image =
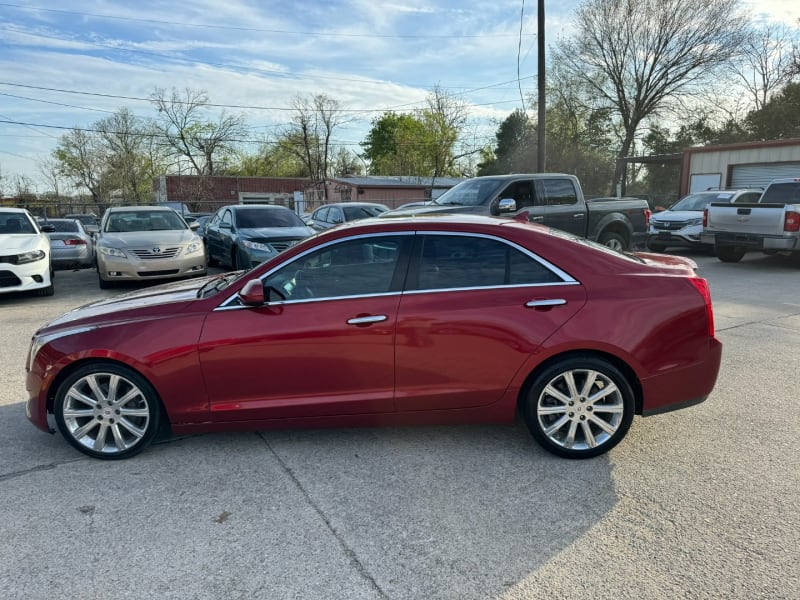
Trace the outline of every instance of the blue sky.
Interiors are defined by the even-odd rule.
[[[524,94],[534,91],[536,83],[536,1],[526,0],[520,41],[521,0],[327,0],[323,1],[201,0],[183,2],[88,0],[0,0],[0,119],[37,125],[0,124],[0,175],[22,174],[39,181],[37,162],[49,154],[62,130],[35,126],[86,127],[125,105],[140,117],[153,116],[152,105],[145,100],[156,87],[205,89],[214,104],[256,107],[260,109],[228,108],[229,112],[244,113],[255,138],[290,121],[292,97],[323,92],[349,110],[347,126],[337,131],[336,140],[357,152],[371,119],[385,110],[418,107],[435,84],[468,102],[476,134],[490,140],[497,123],[522,104],[517,83],[517,56]],[[547,1],[547,43],[570,33],[571,16],[579,0]],[[796,0],[769,0],[752,4],[758,14],[789,23],[800,17]]]

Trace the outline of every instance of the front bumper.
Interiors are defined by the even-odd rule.
[[[125,258],[97,253],[97,264],[100,277],[106,281],[140,281],[149,279],[180,278],[204,275],[206,271],[205,253],[202,249],[189,255],[174,258],[152,259],[144,260],[133,257]]]
[[[35,290],[48,287],[51,283],[50,268],[50,261],[46,258],[34,262],[21,265],[14,265],[7,263],[0,263],[0,293],[22,292]]]
[[[648,243],[657,244],[661,244],[665,246],[683,246],[694,247],[706,244],[701,240],[702,226],[688,226],[678,230],[664,230],[656,229],[651,225],[647,241]]]

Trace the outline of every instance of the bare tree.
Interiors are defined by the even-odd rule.
[[[431,151],[431,157],[433,161],[433,178],[455,173],[455,158],[453,150],[455,145],[459,138],[467,119],[468,113],[466,103],[462,100],[444,91],[440,86],[436,84],[426,98],[427,108],[423,111],[422,120],[433,137],[433,147]],[[467,150],[460,155],[467,156],[472,150]]]
[[[777,24],[771,23],[749,32],[741,49],[741,60],[730,66],[734,73],[741,81],[752,101],[750,109],[761,110],[773,93],[782,88],[791,81],[794,75],[794,50],[798,40],[797,31],[781,23]]]
[[[51,156],[38,161],[38,169],[43,179],[47,191],[45,192],[57,200],[61,197],[61,185],[62,179],[61,164]]]
[[[169,95],[164,89],[156,88],[151,98],[159,113],[156,123],[156,129],[161,135],[169,151],[173,156],[187,159],[196,175],[208,176],[216,174],[216,161],[223,160],[224,156],[235,151],[236,143],[247,133],[243,117],[236,115],[228,115],[223,111],[216,121],[204,121],[204,114],[208,106],[209,100],[206,91],[187,89],[181,94],[174,87]]]
[[[71,181],[78,188],[85,188],[90,192],[93,202],[101,201],[106,192],[104,173],[106,162],[105,150],[99,142],[98,135],[76,128],[59,138],[58,144],[53,153],[54,159],[59,163],[60,173]]]
[[[120,190],[125,200],[140,203],[149,198],[152,184],[152,177],[148,182],[148,173],[146,169],[145,140],[146,133],[140,122],[129,109],[123,107],[111,116],[101,120],[94,125],[99,134],[101,142],[104,146],[107,159],[106,170],[110,180],[115,187]]]
[[[742,47],[747,24],[738,11],[738,0],[586,0],[578,9],[576,15],[576,35],[559,43],[554,58],[586,84],[599,103],[613,110],[621,129],[618,158],[628,156],[638,130],[647,118],[655,115],[670,101],[689,91],[691,86],[731,60]],[[625,165],[618,161],[611,190],[622,181]]]

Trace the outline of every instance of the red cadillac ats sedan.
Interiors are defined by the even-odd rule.
[[[79,308],[42,327],[32,338],[27,364],[27,416],[40,430],[58,431],[77,449],[93,458],[127,458],[145,449],[161,429],[177,434],[266,428],[509,422],[520,412],[535,439],[548,451],[566,458],[588,458],[604,453],[622,441],[635,415],[653,415],[702,402],[714,388],[720,364],[722,344],[715,338],[710,290],[689,259],[651,254],[621,254],[579,238],[525,222],[488,217],[440,216],[360,221],[313,236],[251,270],[147,288]]]

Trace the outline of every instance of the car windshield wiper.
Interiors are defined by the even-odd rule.
[[[230,283],[241,275],[243,271],[237,271],[235,272],[219,275],[209,281],[200,288],[197,293],[197,298],[203,298],[208,297],[226,288]]]
[[[455,201],[449,201],[445,202],[434,202],[438,205],[443,206],[463,206],[464,204],[463,202]]]

